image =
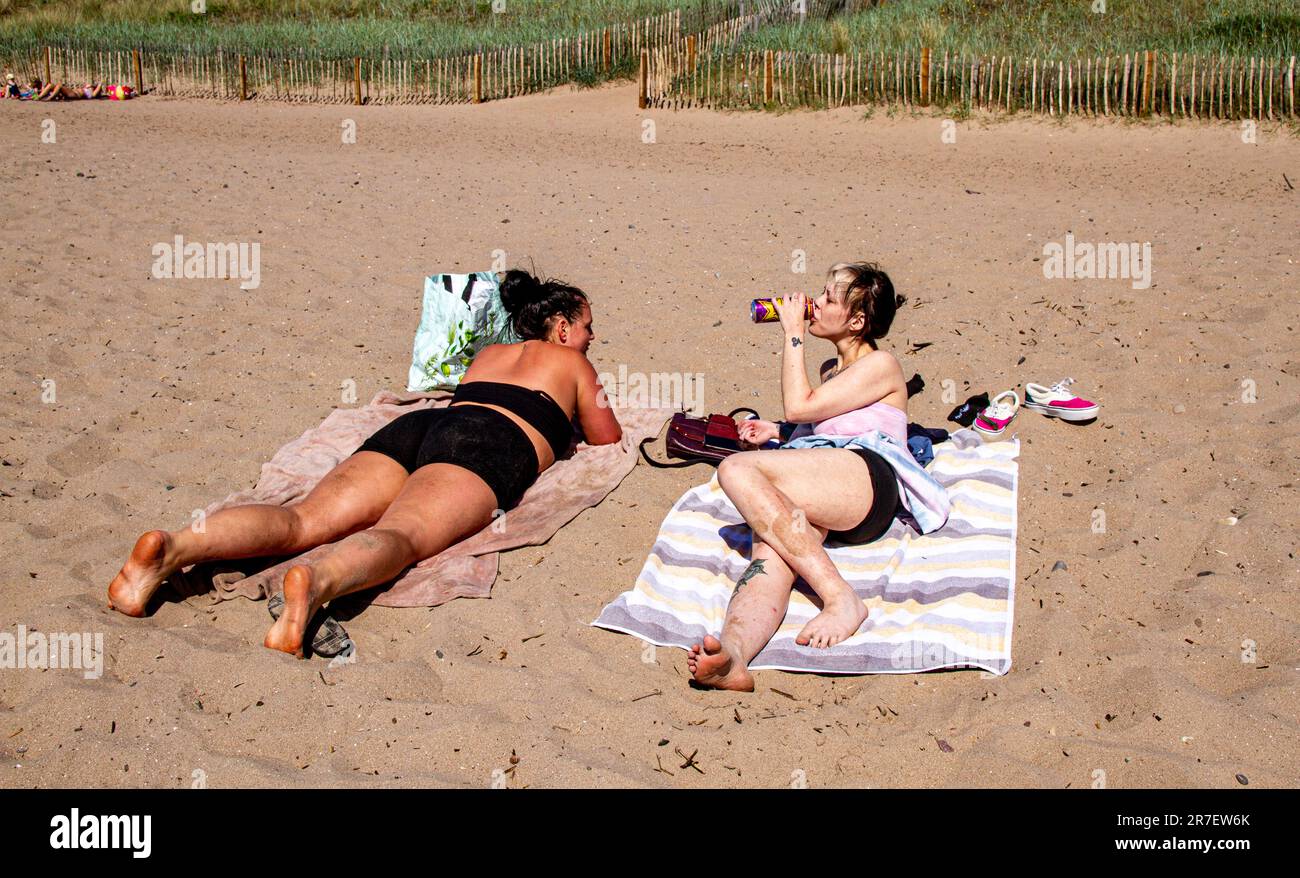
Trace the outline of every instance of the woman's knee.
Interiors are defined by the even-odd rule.
[[[463,535],[429,521],[400,514],[385,514],[368,532],[381,534],[392,545],[393,549],[413,562],[430,557],[452,545]]]
[[[376,548],[381,548],[409,562],[423,560],[420,534],[400,525],[378,525],[361,532],[370,536]]]
[[[757,466],[757,461],[751,455],[759,452],[743,452],[728,456],[721,461],[718,467],[718,479],[725,491],[730,487],[737,487],[759,475],[760,471]]]
[[[289,513],[286,551],[300,551],[314,547],[328,541],[323,522],[313,506],[303,502],[285,507],[285,511]]]

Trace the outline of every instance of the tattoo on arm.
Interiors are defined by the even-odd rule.
[[[797,337],[791,337],[791,341],[792,347],[797,347],[801,345],[802,341]]]

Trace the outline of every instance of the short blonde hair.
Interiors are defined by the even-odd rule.
[[[845,302],[851,315],[859,313],[864,314],[864,327],[859,336],[864,340],[871,341],[884,337],[888,332],[898,309],[906,302],[905,297],[896,294],[892,282],[888,276],[875,262],[838,262],[828,270],[828,278],[833,278],[837,285],[842,282],[846,284]],[[841,282],[840,275],[846,276]]]

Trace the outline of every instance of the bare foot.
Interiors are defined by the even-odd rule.
[[[303,648],[306,627],[317,610],[313,600],[313,573],[310,567],[296,564],[285,573],[283,593],[285,601],[282,615],[270,628],[264,640],[265,647],[295,655],[300,658],[304,657]]]
[[[702,651],[699,644],[693,645],[688,654],[688,666],[696,682],[707,687],[740,691],[754,691],[753,678],[746,667],[729,653],[723,650],[721,642],[710,634],[704,638]]]
[[[852,636],[868,617],[868,611],[864,603],[850,590],[846,596],[824,604],[822,611],[808,623],[795,638],[797,644],[818,648],[829,648]]]
[[[137,541],[128,560],[108,587],[108,603],[109,607],[129,616],[144,617],[148,602],[160,584],[175,571],[167,563],[166,558],[171,536],[160,530],[153,530],[142,535]]]

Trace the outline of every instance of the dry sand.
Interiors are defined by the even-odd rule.
[[[1267,127],[1251,146],[1235,126],[963,121],[947,145],[938,119],[843,111],[771,115],[636,110],[634,90],[564,91],[477,107],[316,107],[159,100],[51,105],[0,103],[3,186],[0,453],[0,630],[102,631],[109,657],[98,681],[71,670],[0,669],[0,786],[378,785],[645,786],[1092,786],[1184,786],[1295,786],[1299,763],[1300,620],[1296,555],[1298,247],[1300,156],[1294,135]],[[173,600],[143,621],[106,610],[104,589],[142,530],[188,524],[191,511],[255,481],[262,461],[340,404],[340,383],[355,380],[360,398],[404,385],[424,274],[487,268],[494,250],[585,287],[595,302],[598,368],[705,373],[707,409],[749,404],[779,416],[776,331],[746,321],[750,296],[817,286],[833,260],[876,258],[912,300],[889,340],[906,369],[929,382],[911,406],[914,421],[944,423],[943,379],[960,395],[1069,376],[1104,406],[1098,423],[1076,427],[1026,412],[1014,424],[1022,446],[1014,668],[1002,679],[966,672],[837,679],[763,671],[753,695],[691,690],[683,653],[587,626],[604,604],[631,585],[671,501],[710,471],[635,469],[618,490],[543,546],[505,554],[492,598],[419,611],[367,607],[346,624],[359,646],[358,663],[333,669],[264,650],[264,604]],[[1125,280],[1044,280],[1041,248],[1072,231],[1080,241],[1151,242],[1155,283],[1141,291]],[[150,247],[179,234],[192,241],[261,242],[261,288],[241,291],[236,280],[152,280]],[[807,251],[808,275],[791,275],[793,250]],[[57,144],[41,143],[41,120],[54,119]],[[357,120],[357,143],[341,143],[343,120]],[[656,122],[656,143],[643,143],[642,118]],[[1256,382],[1257,402],[1243,403],[1243,380]],[[54,380],[56,402],[41,402],[44,380]]]

